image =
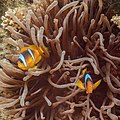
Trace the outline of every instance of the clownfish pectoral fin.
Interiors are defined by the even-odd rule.
[[[80,89],[85,90],[84,84],[79,80],[77,81],[77,85]]]
[[[84,70],[83,68],[81,75],[84,75],[87,70],[87,68],[85,68]]]
[[[102,80],[99,80],[94,84],[93,89],[94,90],[100,85],[101,81]]]

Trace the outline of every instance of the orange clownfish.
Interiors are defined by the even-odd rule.
[[[37,68],[36,64],[41,60],[43,56],[42,55],[44,52],[41,47],[38,47],[34,45],[30,45],[32,46],[22,48],[19,55],[18,62],[18,67],[23,70],[28,70],[30,68]]]
[[[85,73],[84,82],[83,84],[80,80],[77,81],[77,85],[80,89],[85,90],[86,90],[86,93],[89,94],[93,92],[93,90],[94,90],[98,87],[101,82],[101,80],[98,80],[94,85],[92,79],[90,75],[91,74],[86,74]]]

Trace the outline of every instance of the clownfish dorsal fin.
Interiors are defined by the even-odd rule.
[[[100,85],[101,81],[102,80],[98,80],[95,84],[94,82],[93,90],[94,90]]]
[[[82,81],[78,79],[77,84],[77,85],[80,89],[85,90],[84,84],[81,82]]]
[[[19,58],[20,62],[21,60],[24,65],[26,68],[27,64],[25,58],[23,54],[20,54],[18,60]]]

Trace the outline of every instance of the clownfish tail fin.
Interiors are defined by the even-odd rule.
[[[94,90],[100,85],[101,81],[102,80],[99,80],[94,84],[93,89]]]
[[[77,84],[77,85],[80,89],[85,90],[84,84],[81,82],[82,81],[78,79]]]

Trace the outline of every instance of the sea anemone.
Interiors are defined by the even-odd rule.
[[[68,0],[34,0],[33,4],[29,5],[25,11],[22,9],[13,13],[11,9],[7,11],[8,18],[4,17],[3,24],[4,28],[10,32],[10,37],[5,41],[8,43],[16,47],[14,50],[11,50],[11,54],[6,55],[4,59],[0,61],[0,89],[3,93],[3,96],[0,97],[0,109],[6,109],[8,114],[15,120],[59,120],[79,120],[77,119],[86,120],[93,120],[97,119],[105,120],[109,119],[114,120],[118,120],[120,117],[120,113],[119,109],[120,103],[120,80],[120,37],[120,33],[113,33],[113,28],[103,10],[103,0],[91,0],[75,1],[71,2]],[[21,48],[32,45],[33,45],[40,46],[44,50],[46,58],[41,61],[37,64],[38,68],[31,68],[26,71],[21,70],[17,65],[18,55]],[[84,68],[87,68],[87,72],[91,74],[94,82],[101,78],[102,82],[98,88],[91,94],[87,94],[82,90],[77,87],[77,80],[79,79],[83,80],[84,77],[81,73]],[[8,23],[4,25],[6,19],[10,19],[12,23],[16,24],[16,27],[15,27]],[[21,15],[21,11],[23,16],[19,17]],[[47,47],[49,49],[44,49]]]

